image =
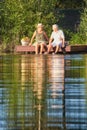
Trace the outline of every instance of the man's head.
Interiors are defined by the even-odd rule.
[[[52,27],[53,31],[56,31],[54,32],[58,31],[58,25],[56,24],[55,23]]]

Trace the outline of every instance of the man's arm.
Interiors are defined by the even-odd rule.
[[[63,48],[65,45],[65,37],[63,31],[61,29],[61,34],[62,46]]]
[[[49,44],[50,46],[53,40],[52,36],[51,38],[50,36]]]
[[[66,46],[65,45],[65,38],[63,36],[62,41],[62,47]]]
[[[49,40],[49,44],[50,46],[53,40],[53,31],[52,33]]]

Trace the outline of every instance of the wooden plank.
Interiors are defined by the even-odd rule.
[[[71,48],[71,52],[87,52],[87,45],[72,45]]]
[[[65,49],[66,52],[72,53],[77,52],[77,53],[80,52],[87,52],[87,45],[67,45]],[[35,46],[26,46],[16,45],[14,51],[15,52],[35,52]],[[46,48],[42,51],[44,52],[48,49]],[[62,52],[64,50],[60,49],[59,52]],[[55,50],[51,49],[51,53],[52,52]]]
[[[25,46],[17,45],[16,47],[15,45],[15,50],[13,51],[18,52],[35,52],[35,46]]]

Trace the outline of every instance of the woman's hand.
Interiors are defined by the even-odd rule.
[[[31,44],[33,43],[29,43],[29,46],[33,45]]]

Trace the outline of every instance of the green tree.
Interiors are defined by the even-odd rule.
[[[2,40],[4,46],[10,45],[11,46],[15,44],[19,44],[21,38],[25,35],[29,36],[31,38],[32,35],[34,30],[35,30],[36,26],[37,23],[42,22],[45,26],[46,31],[49,36],[51,32],[51,27],[53,23],[58,23],[58,20],[62,18],[58,12],[55,8],[62,8],[60,9],[69,8],[79,8],[83,6],[85,2],[81,0],[69,0],[71,1],[65,0],[67,1],[61,0],[26,0],[1,0],[0,3],[0,41]],[[85,18],[87,8],[86,10],[85,8],[84,15],[82,16],[82,20],[84,16]],[[85,21],[81,22],[81,31],[82,29],[82,23]]]
[[[81,16],[80,30],[80,34],[85,44],[86,42],[87,44],[87,1],[85,0],[84,0],[85,2],[85,6],[84,11]]]
[[[11,0],[7,0],[9,1],[6,1],[2,3],[3,5],[3,10],[2,21],[1,25],[2,23],[1,30],[2,30],[1,33],[2,39],[5,46],[8,44],[12,44],[17,41],[18,41],[19,37],[20,29],[21,29],[21,25],[23,22],[22,13],[19,13],[22,11],[22,7],[20,1]]]
[[[50,26],[54,23],[56,22],[56,18],[54,14],[55,4],[57,0],[50,0],[48,3],[48,0],[16,0],[5,0],[7,1],[2,1],[0,4],[1,5],[0,8],[1,15],[0,19],[1,29],[1,34],[2,40],[5,46],[9,45],[7,44],[11,45],[19,43],[19,41],[23,35],[28,35],[30,37],[35,29],[36,25],[38,22],[42,22],[45,26],[46,24],[46,28],[45,28],[48,34],[50,33],[51,28]]]
[[[83,6],[83,11],[81,15],[81,19],[80,24],[78,30],[78,32],[72,35],[70,42],[73,44],[87,44],[87,1],[85,0],[84,0],[85,6]]]
[[[56,6],[57,8],[68,9],[75,9],[82,8],[83,7],[85,2],[83,1],[85,0],[57,0]]]

